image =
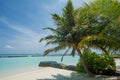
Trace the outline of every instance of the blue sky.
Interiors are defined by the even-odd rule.
[[[68,0],[0,0],[0,54],[24,54],[39,53],[43,53],[46,48],[52,47],[52,45],[47,47],[45,47],[45,42],[39,43],[40,38],[45,36],[48,34],[50,34],[50,32],[42,30],[42,28],[49,27],[53,27],[55,26],[53,22],[50,14],[53,13],[57,13],[61,14],[62,9],[65,5],[67,1]],[[84,3],[82,2],[87,2],[90,0],[73,0],[73,4],[76,8],[82,5]]]

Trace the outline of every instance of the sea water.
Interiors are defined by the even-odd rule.
[[[73,57],[69,56],[65,56],[62,62],[61,61],[61,56],[47,56],[43,57],[16,57],[8,58],[10,57],[4,58],[0,58],[0,78],[3,77],[13,75],[17,73],[21,73],[27,71],[33,70],[41,67],[38,66],[41,61],[57,61],[58,63],[62,63],[67,64],[76,65],[77,61],[78,63],[79,57],[77,56]]]

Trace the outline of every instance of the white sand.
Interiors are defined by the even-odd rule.
[[[118,71],[120,71],[120,59],[115,59],[116,63],[117,72]]]
[[[54,68],[48,67],[44,67],[46,68],[42,68],[27,72],[18,74],[4,78],[0,79],[1,80],[47,80],[45,79],[49,80],[58,79],[60,80],[60,78],[65,78],[63,77],[68,78],[69,78],[69,77],[72,73],[76,74],[78,74],[73,71],[66,70]]]
[[[0,78],[0,80],[120,80],[120,77],[119,79],[116,77],[108,77],[98,76],[95,78],[91,78],[86,75],[81,73],[82,74],[79,74],[74,71],[72,71],[60,69],[49,67],[45,67],[43,68],[42,68],[34,70],[27,72],[22,73],[13,75],[14,76],[9,76],[4,78]],[[118,70],[120,69],[120,60],[117,59],[116,62],[119,69]]]

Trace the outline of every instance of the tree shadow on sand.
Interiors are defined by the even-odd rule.
[[[93,78],[89,77],[85,74],[81,73],[79,74],[75,72],[72,72],[69,76],[61,75],[63,74],[52,75],[53,78],[37,79],[35,80],[120,80],[120,76],[107,76],[103,75],[105,76],[101,75],[97,75],[97,76]],[[120,73],[120,65],[117,65],[117,72]]]
[[[65,76],[60,74],[54,75],[51,76],[54,78],[48,79],[49,78],[41,79],[36,79],[39,80],[101,80],[101,78],[100,77],[94,78],[89,77],[85,74],[79,73],[81,74],[78,74],[74,72],[73,73],[72,72],[70,76]]]
[[[50,78],[40,79],[35,79],[38,80],[120,80],[120,77],[110,76],[105,76],[99,75],[93,78],[92,77],[88,77],[86,74],[80,73],[80,74],[73,72],[73,74],[72,72],[70,76],[65,76],[60,74],[54,75],[52,75],[53,78],[48,79]]]

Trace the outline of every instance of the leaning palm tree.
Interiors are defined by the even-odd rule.
[[[85,35],[82,29],[85,29],[82,27],[78,27],[80,26],[78,22],[77,24],[79,17],[78,19],[79,15],[79,11],[81,10],[77,9],[74,9],[73,4],[72,6],[72,1],[70,0],[68,0],[68,2],[64,9],[63,8],[63,12],[62,16],[60,16],[57,14],[52,14],[53,19],[56,25],[56,28],[43,28],[46,29],[50,30],[54,33],[51,35],[49,35],[43,38],[41,38],[40,42],[44,40],[48,41],[47,42],[46,45],[53,44],[57,45],[56,46],[56,47],[49,49],[47,49],[44,53],[44,55],[46,55],[53,51],[56,52],[63,49],[66,50],[64,55],[70,50],[72,49],[71,54],[73,56],[74,56],[76,51],[77,51],[79,56],[80,56],[80,60],[82,61],[83,66],[85,70],[89,76],[94,76],[88,69],[85,63],[84,58],[82,55],[81,51],[78,47],[78,44],[82,39]]]
[[[69,0],[67,4],[63,10],[63,12],[62,16],[60,16],[57,14],[52,14],[53,19],[56,25],[56,28],[43,28],[46,29],[50,30],[54,33],[51,35],[49,35],[41,39],[40,42],[44,40],[48,41],[47,42],[46,45],[53,44],[54,44],[57,46],[51,49],[46,50],[44,54],[45,55],[49,54],[49,53],[54,51],[56,52],[63,49],[66,50],[65,53],[65,54],[70,50],[72,49],[71,53],[72,57],[73,55],[74,57],[76,50],[78,54],[85,70],[88,74],[88,75],[93,76],[93,74],[89,71],[87,66],[86,66],[84,58],[82,55],[82,49],[85,49],[90,47],[100,49],[104,51],[105,53],[109,55],[108,52],[108,50],[115,50],[113,51],[120,49],[120,44],[119,46],[120,40],[120,38],[118,33],[120,30],[115,29],[114,34],[112,33],[113,29],[109,27],[111,26],[113,21],[110,20],[112,19],[108,16],[109,15],[104,13],[100,14],[102,13],[96,10],[98,10],[102,11],[101,7],[94,10],[94,6],[92,9],[91,7],[93,3],[88,4],[84,4],[86,5],[82,7],[77,9],[74,9],[71,1]],[[99,1],[101,0],[97,0]],[[101,3],[100,5],[102,5]],[[115,38],[114,36],[115,34]]]

